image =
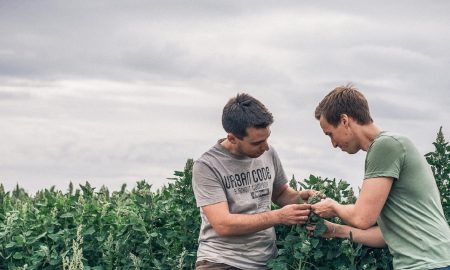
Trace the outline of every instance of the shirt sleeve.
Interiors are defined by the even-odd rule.
[[[207,205],[213,204],[224,201],[227,201],[226,195],[219,178],[214,172],[211,167],[204,163],[200,161],[195,161],[193,168],[193,178],[192,176],[193,189],[196,201],[197,207],[201,207]]]
[[[399,178],[401,170],[405,157],[405,150],[403,146],[399,141],[394,138],[386,136],[376,140],[368,152],[366,162],[365,179],[373,178],[378,177],[391,177],[395,179]]]
[[[274,182],[273,184],[274,188],[278,187],[287,183],[287,178],[284,170],[282,164],[276,151],[273,147],[272,149],[273,153],[273,160],[275,172],[275,177]]]

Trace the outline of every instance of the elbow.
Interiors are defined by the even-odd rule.
[[[213,227],[213,228],[220,237],[224,237],[233,236],[232,230],[230,230],[230,228],[224,224],[216,224],[211,226]]]
[[[360,229],[362,230],[366,230],[373,226],[374,225],[366,222],[360,222],[362,223],[357,223],[355,226]]]
[[[364,230],[366,230],[374,226],[376,222],[376,220],[371,220],[366,218],[358,217],[357,217],[355,221],[354,221],[352,225],[357,228]]]

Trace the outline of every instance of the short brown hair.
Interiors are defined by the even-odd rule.
[[[222,124],[225,131],[229,133],[233,133],[236,137],[242,140],[247,135],[247,128],[253,127],[256,128],[265,128],[271,125],[274,120],[270,111],[258,100],[246,93],[240,93],[235,97],[230,99],[223,109],[222,120]]]
[[[372,123],[373,119],[371,118],[368,103],[364,95],[360,92],[352,84],[348,84],[345,86],[339,86],[326,95],[316,108],[315,113],[315,117],[318,121],[322,115],[328,122],[335,127],[339,124],[341,115],[346,114],[356,120],[358,124],[364,125]]]

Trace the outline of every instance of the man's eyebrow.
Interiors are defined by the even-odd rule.
[[[251,144],[259,144],[267,140],[267,138],[271,135],[271,131],[270,129],[268,136],[265,140],[255,141],[257,142],[251,142]]]

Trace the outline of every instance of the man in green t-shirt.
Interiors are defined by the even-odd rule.
[[[339,225],[327,222],[328,230],[323,236],[347,238],[352,230],[353,241],[378,248],[387,244],[393,256],[394,269],[450,269],[450,229],[444,217],[437,186],[429,165],[410,140],[406,137],[395,133],[383,131],[374,124],[369,111],[368,103],[363,94],[351,85],[336,88],[323,98],[317,107],[314,114],[325,134],[330,137],[333,147],[352,154],[362,150],[367,152],[365,164],[365,175],[360,194],[355,204],[349,205],[342,205],[328,198],[312,206],[312,210],[324,218],[339,217],[348,225]]]

